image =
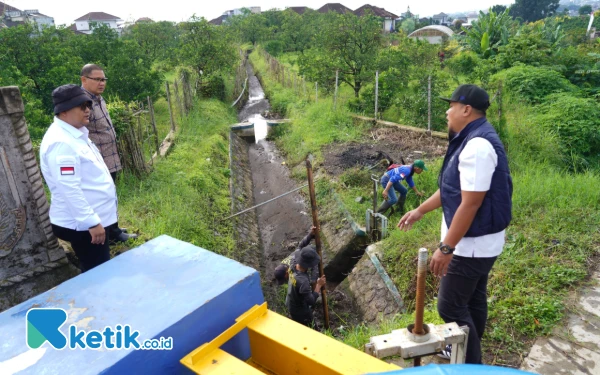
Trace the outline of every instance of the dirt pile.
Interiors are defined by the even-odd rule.
[[[422,159],[426,160],[438,158],[445,155],[447,145],[447,141],[422,134],[404,130],[391,128],[377,128],[371,131],[370,138],[365,141],[330,145],[324,151],[324,166],[327,172],[335,176],[342,174],[345,170],[355,167],[371,167],[383,159],[391,159],[395,163],[402,163],[402,158],[406,163],[410,163],[416,159]]]

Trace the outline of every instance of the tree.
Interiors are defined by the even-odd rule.
[[[152,61],[167,61],[172,59],[174,55],[174,51],[177,46],[179,35],[179,30],[174,22],[167,21],[162,21],[158,22],[146,22],[138,23],[130,27],[123,38],[135,41],[147,57]]]
[[[592,13],[592,9],[591,5],[584,5],[580,7],[578,11],[580,15],[588,15]]]
[[[554,15],[559,5],[559,0],[516,0],[515,4],[510,9],[511,16],[515,17],[520,17],[527,22],[533,22]]]
[[[181,24],[181,43],[179,48],[179,52],[182,62],[192,67],[200,75],[209,75],[219,71],[231,69],[237,59],[235,51],[226,33],[217,26],[211,25],[206,19],[193,16],[189,21]]]
[[[310,45],[313,39],[316,22],[318,22],[319,13],[312,11],[308,11],[304,14],[300,15],[289,9],[288,9],[283,12],[283,20],[281,28],[281,40],[285,43],[287,51],[293,51],[303,53]]]
[[[244,13],[241,15],[230,17],[227,22],[230,28],[237,37],[239,41],[246,42],[253,44],[257,43],[257,42],[270,39],[271,32],[267,24],[267,19],[265,15],[252,13],[247,9],[243,9]],[[271,15],[273,14],[269,13],[267,14]]]
[[[490,9],[497,14],[500,14],[504,12],[507,8],[506,6],[502,5],[495,5]]]
[[[506,9],[502,14],[497,14],[491,10],[486,14],[480,11],[478,20],[474,22],[470,29],[464,29],[466,33],[465,41],[473,51],[482,57],[487,58],[496,54],[500,46],[508,44],[513,22]]]
[[[407,35],[408,35],[414,31],[415,29],[415,21],[412,19],[404,19],[406,20],[402,21],[401,26],[402,31]]]
[[[370,14],[359,17],[351,13],[339,14],[330,11],[324,18],[324,22],[317,36],[316,46],[298,60],[301,73],[306,75],[309,79],[316,80],[320,83],[331,85],[331,81],[335,81],[335,71],[339,70],[341,81],[352,87],[357,98],[365,82],[372,82],[375,74],[375,67],[378,54],[383,46],[383,39],[380,19]]]

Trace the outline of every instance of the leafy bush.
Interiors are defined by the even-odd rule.
[[[505,70],[498,73],[491,78],[492,85],[497,86],[498,83],[503,82],[504,90],[514,97],[526,100],[531,103],[539,103],[543,102],[546,96],[556,93],[567,92],[576,96],[580,95],[580,90],[559,73],[547,68],[541,68],[524,65],[520,65]]]
[[[564,93],[552,95],[547,98],[545,103],[536,108],[538,115],[533,119],[536,123],[559,136],[562,150],[565,155],[581,156],[587,159],[599,156],[600,146],[600,107],[594,100],[590,99],[574,97]]]
[[[126,103],[122,101],[117,97],[111,97],[107,102],[107,108],[118,138],[132,123],[132,112],[127,108]]]
[[[215,98],[224,101],[226,96],[225,91],[225,83],[223,77],[219,75],[211,75],[200,87],[200,92],[202,97],[209,98]]]
[[[273,40],[266,42],[264,45],[264,49],[271,55],[276,57],[282,54],[284,49],[284,44],[282,41],[278,40]]]

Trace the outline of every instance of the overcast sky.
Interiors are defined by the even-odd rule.
[[[216,1],[170,0],[166,1],[138,0],[106,0],[94,1],[68,0],[0,0],[14,7],[22,10],[31,9],[38,9],[40,13],[54,17],[56,25],[64,24],[69,25],[76,19],[90,12],[104,12],[118,17],[124,20],[135,20],[142,17],[149,17],[154,20],[184,21],[194,14],[210,20],[217,17],[227,10],[231,9],[254,6],[260,6],[263,11],[274,8],[284,8],[290,6],[307,6],[316,10],[324,5],[326,1],[312,0],[226,0]],[[443,12],[448,13],[484,9],[497,4],[506,4],[513,1],[507,0],[465,0],[454,2],[439,0],[416,1],[368,0],[347,0],[340,3],[353,10],[365,4],[369,4],[383,8],[397,15],[405,11],[409,5],[412,12],[424,17]]]

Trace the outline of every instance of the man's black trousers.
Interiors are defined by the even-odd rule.
[[[449,265],[446,276],[442,277],[438,297],[438,313],[446,323],[455,322],[460,326],[466,325],[470,328],[468,339],[465,363],[481,364],[482,360],[480,343],[485,329],[487,318],[487,288],[488,276],[497,257],[487,258],[470,258],[454,255]]]
[[[100,245],[90,243],[92,239],[89,231],[78,231],[62,227],[52,224],[52,228],[54,235],[60,239],[70,243],[80,263],[81,272],[85,272],[109,260],[110,259],[109,244],[111,230],[116,224],[105,227],[106,238],[104,244]]]

